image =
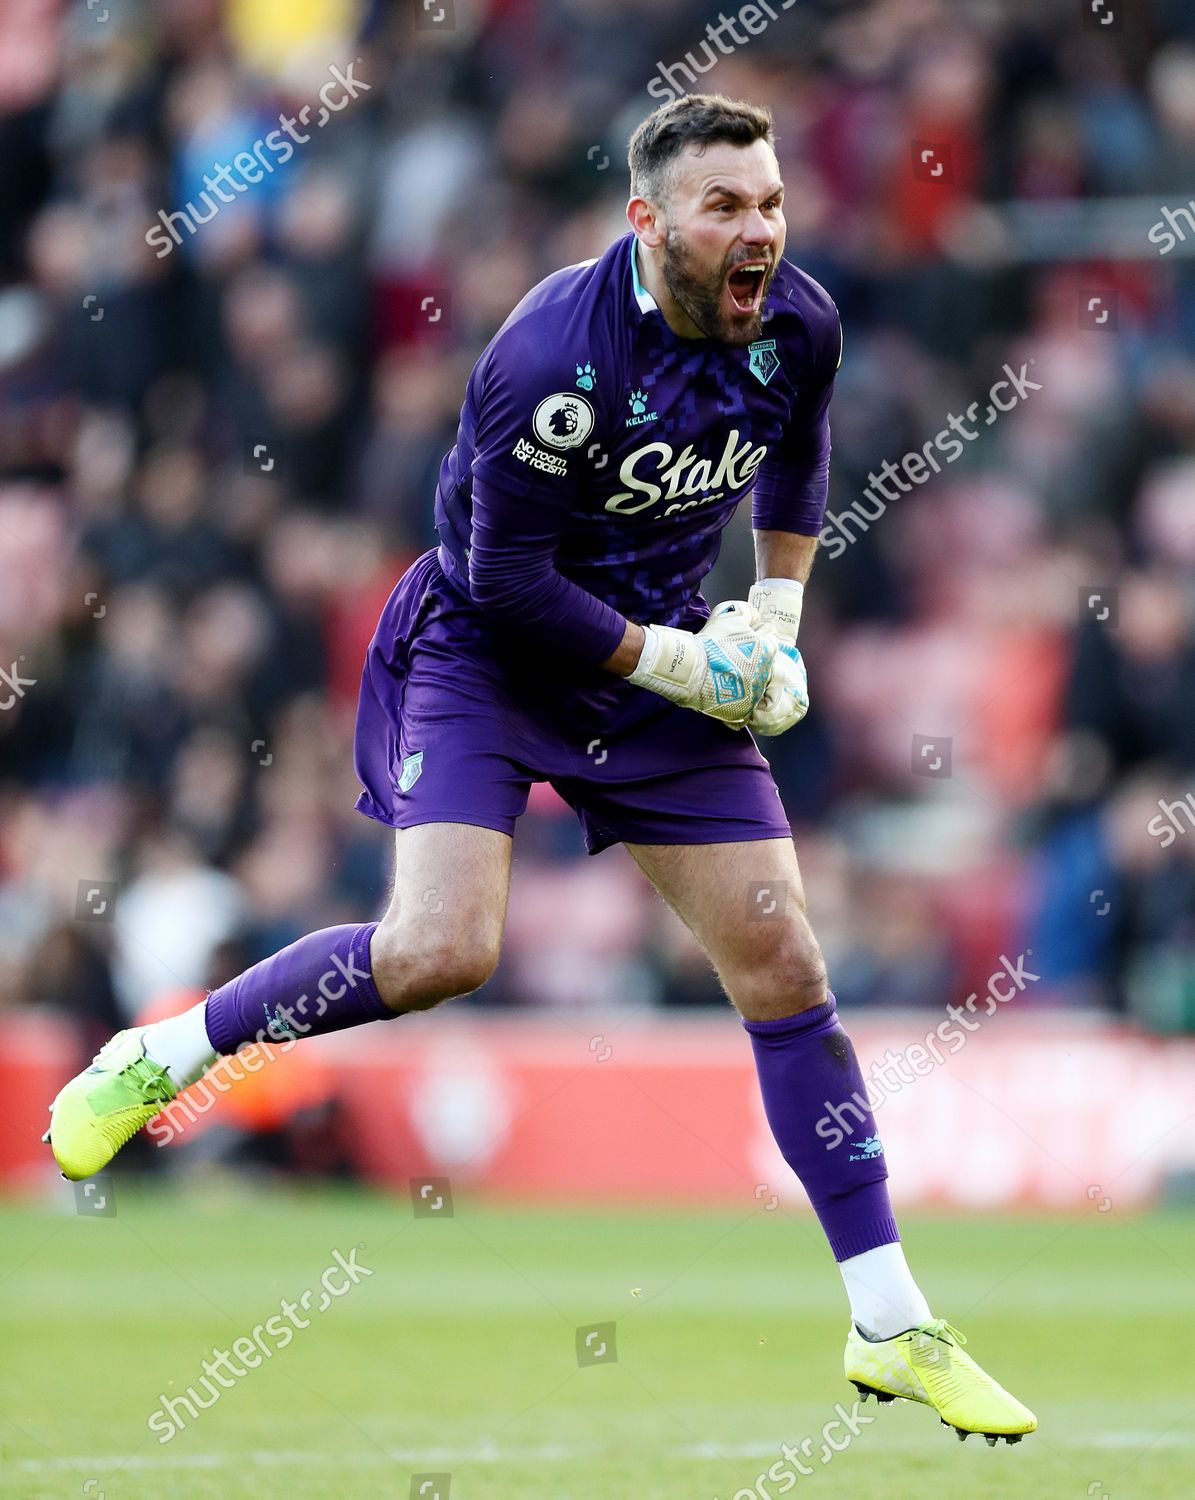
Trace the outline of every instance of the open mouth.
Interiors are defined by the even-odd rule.
[[[738,314],[749,315],[758,312],[762,299],[769,263],[763,260],[740,263],[729,273],[727,285],[731,301]]]

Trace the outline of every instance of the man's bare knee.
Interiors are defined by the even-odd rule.
[[[446,1000],[466,995],[481,987],[491,976],[497,966],[499,943],[475,936],[433,940],[397,930],[388,930],[384,924],[376,931],[371,947],[371,963],[374,981],[382,1000],[390,1009],[401,1013],[428,1009]]]
[[[828,976],[820,948],[808,926],[803,924],[776,933],[751,953],[735,972],[726,976],[727,990],[741,1014],[749,1020],[775,1019],[795,1015],[824,1003],[828,994]]]
[[[371,939],[371,963],[374,980],[384,1004],[397,1013],[428,1009],[442,1001],[474,991],[487,981],[497,964],[505,916],[511,854],[510,836],[468,824],[428,823],[395,832],[395,879],[390,905]]]

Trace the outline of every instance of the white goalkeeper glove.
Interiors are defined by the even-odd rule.
[[[780,641],[767,688],[746,722],[757,735],[778,736],[804,718],[809,706],[807,672],[796,642],[802,611],[804,585],[795,580],[768,578],[753,585],[749,593],[749,604],[757,612],[761,629],[772,629]]]
[[[745,601],[728,601],[718,606],[700,632],[694,633],[667,626],[645,625],[645,639],[639,662],[627,680],[636,685],[646,687],[673,702],[715,718],[737,729],[745,724],[766,689],[779,642],[773,629],[756,630],[757,613]]]

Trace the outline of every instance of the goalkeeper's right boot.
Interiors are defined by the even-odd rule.
[[[973,1432],[982,1433],[991,1447],[1002,1437],[1011,1445],[1037,1429],[1036,1415],[995,1381],[962,1350],[963,1335],[941,1318],[918,1326],[888,1339],[874,1342],[864,1339],[852,1323],[844,1358],[845,1372],[864,1400],[873,1393],[881,1403],[899,1397],[929,1405],[937,1411],[943,1424],[954,1427],[961,1441]]]
[[[152,1061],[145,1053],[143,1041],[146,1028],[121,1030],[99,1051],[91,1066],[67,1083],[52,1102],[50,1128],[42,1139],[49,1142],[62,1174],[71,1181],[90,1177],[107,1165],[124,1144],[176,1097],[177,1090],[165,1068]]]

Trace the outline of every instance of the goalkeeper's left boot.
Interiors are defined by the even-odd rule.
[[[120,1148],[177,1095],[166,1068],[157,1064],[144,1053],[144,1028],[118,1031],[100,1051],[91,1065],[64,1086],[51,1105],[51,1125],[45,1136],[64,1176],[72,1181],[87,1178],[105,1167]]]
[[[1037,1428],[1036,1416],[988,1375],[961,1348],[965,1337],[942,1319],[937,1319],[910,1329],[884,1341],[870,1342],[852,1324],[844,1356],[845,1372],[864,1400],[873,1393],[881,1403],[900,1397],[933,1406],[944,1424],[954,1427],[961,1441],[973,1432],[982,1433],[991,1447],[1002,1436],[1010,1445]]]

